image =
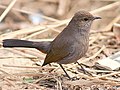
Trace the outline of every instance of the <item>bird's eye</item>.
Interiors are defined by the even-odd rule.
[[[88,18],[84,18],[84,21],[88,21]]]

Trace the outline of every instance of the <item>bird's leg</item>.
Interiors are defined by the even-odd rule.
[[[81,66],[81,68],[84,73],[84,74],[88,74],[92,76],[92,74],[88,72],[88,71],[83,68],[82,64],[81,64],[77,62],[76,63]]]
[[[63,70],[68,78],[71,79],[67,72],[65,70],[63,66],[61,65],[63,64],[59,64],[60,66]]]
[[[85,74],[87,73],[84,71],[86,71],[80,63],[76,62],[81,68],[84,73]]]
[[[53,66],[50,64],[49,62],[49,66]]]

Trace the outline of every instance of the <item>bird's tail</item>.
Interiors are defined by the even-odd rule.
[[[24,47],[31,48],[35,48],[39,50],[44,53],[47,53],[49,49],[50,45],[50,41],[45,41],[37,42],[24,40],[14,39],[6,39],[4,40],[3,41],[3,47],[7,47],[11,48],[16,47]]]
[[[33,43],[34,42],[24,40],[12,39],[7,39],[3,40],[3,47],[11,47],[9,48],[16,47],[25,47],[34,48]]]

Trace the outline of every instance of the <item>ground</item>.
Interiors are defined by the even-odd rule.
[[[120,82],[119,73],[120,73],[119,69],[111,70],[104,68],[100,68],[100,65],[96,64],[97,61],[110,56],[116,52],[120,51],[119,37],[115,34],[116,27],[115,23],[117,23],[120,28],[120,17],[119,13],[120,9],[120,1],[112,0],[82,0],[79,1],[77,0],[27,0],[23,1],[13,0],[1,0],[0,5],[0,14],[1,12],[0,21],[1,21],[0,28],[0,90],[17,90],[26,89],[30,90],[34,89],[45,90],[120,90]],[[45,54],[42,53],[35,49],[25,48],[2,48],[2,39],[8,39],[13,38],[30,40],[39,41],[52,41],[63,29],[67,25],[74,13],[82,9],[83,9],[97,16],[101,16],[102,20],[97,21],[93,23],[90,34],[90,42],[89,49],[85,57],[82,58],[77,62],[85,64],[83,66],[85,70],[92,74],[92,76],[88,74],[84,74],[79,65],[74,63],[66,65],[63,65],[68,73],[72,79],[70,80],[68,79],[58,64],[54,63],[41,67],[45,57]],[[14,4],[13,8],[8,6]],[[7,12],[8,9],[8,14]]]

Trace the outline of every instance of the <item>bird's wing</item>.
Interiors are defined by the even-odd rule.
[[[67,42],[69,41],[64,41],[66,42],[63,41],[60,42],[56,44],[55,42],[52,46],[51,44],[51,48],[49,52],[48,52],[44,62],[43,66],[52,62],[56,62],[63,59],[64,58],[70,54],[70,45],[71,47],[70,43]],[[63,42],[64,42],[64,44],[62,43]]]

